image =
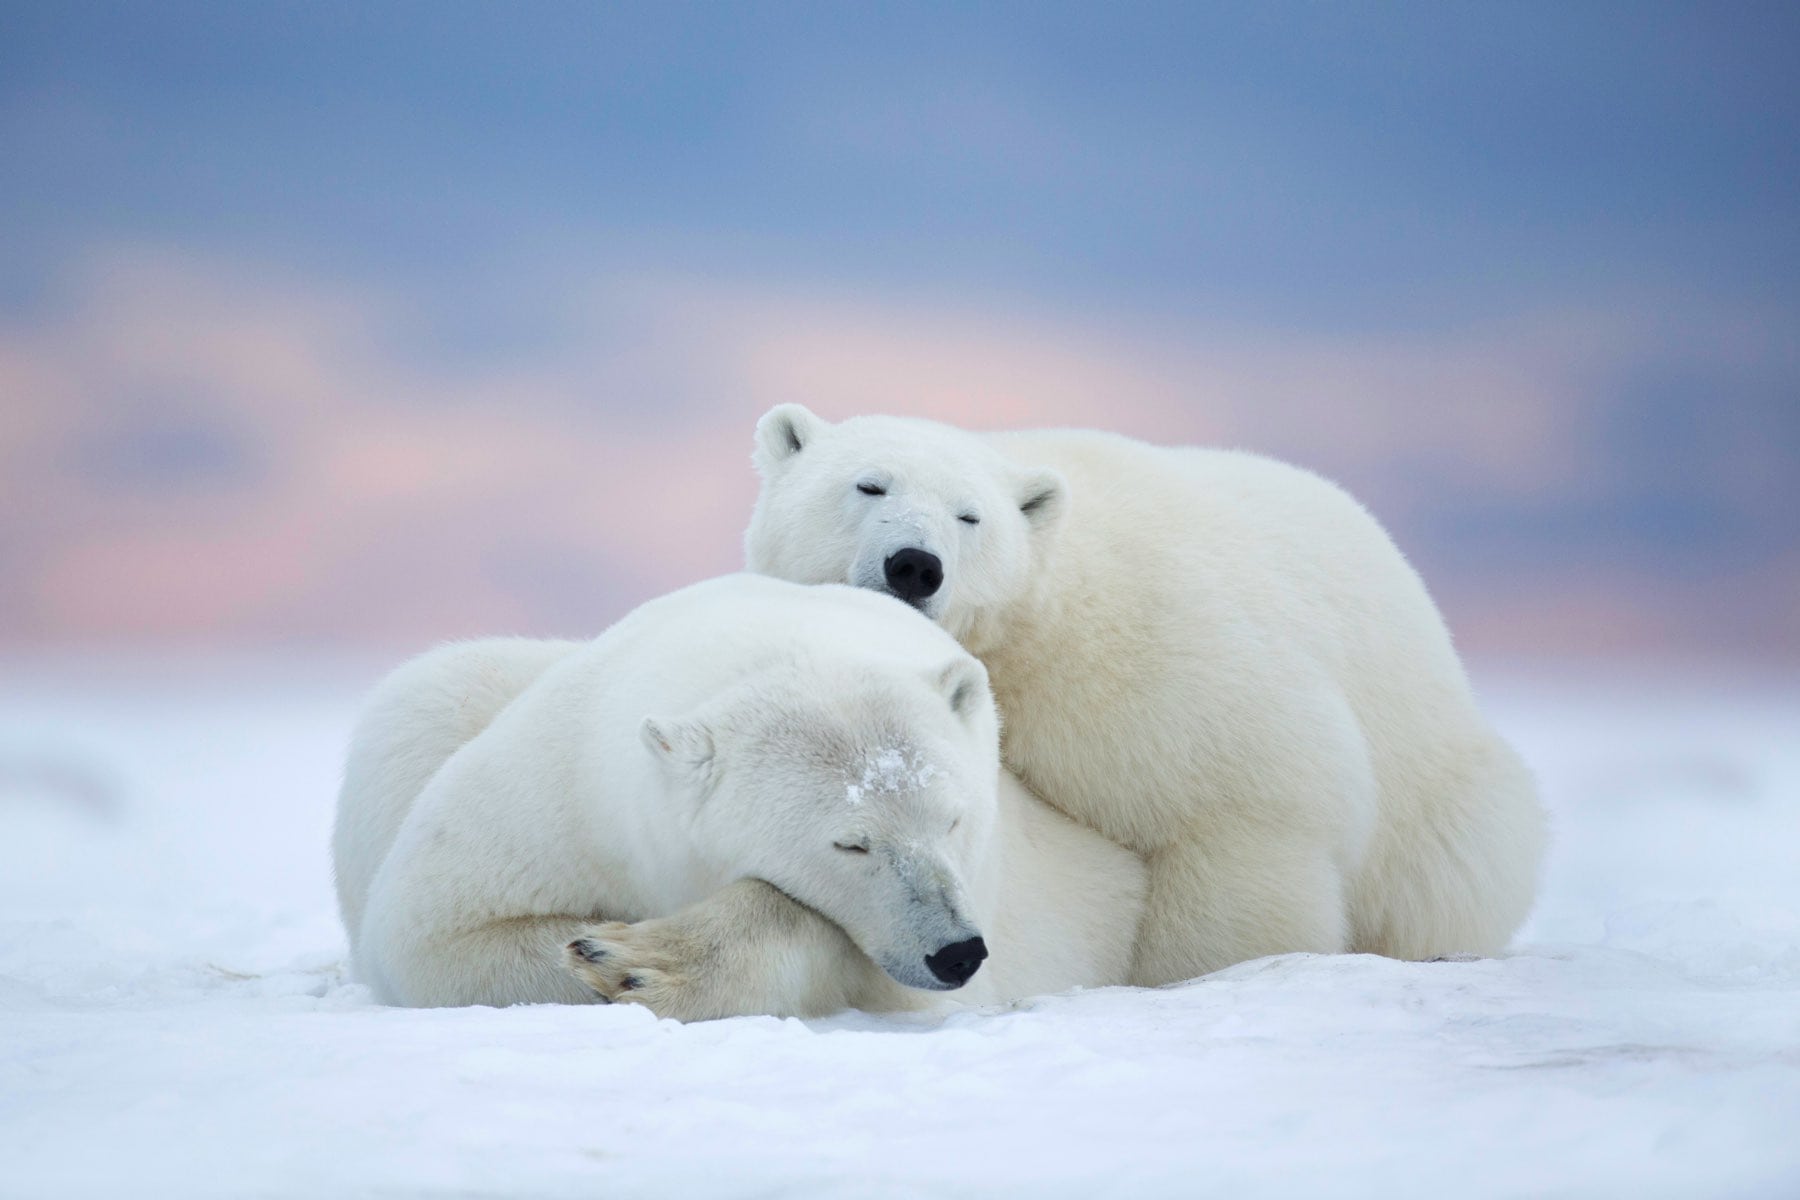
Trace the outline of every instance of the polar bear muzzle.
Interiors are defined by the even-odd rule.
[[[884,564],[884,575],[888,589],[897,597],[915,607],[920,607],[941,588],[944,578],[941,560],[938,556],[922,549],[906,547],[888,556]]]
[[[988,955],[984,939],[978,935],[971,938],[946,945],[925,959],[926,966],[938,980],[952,988],[960,988],[972,978]]]

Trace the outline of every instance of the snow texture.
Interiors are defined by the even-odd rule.
[[[859,780],[847,784],[845,800],[848,805],[857,806],[872,794],[892,794],[925,788],[936,773],[936,768],[928,763],[913,765],[906,754],[901,749],[889,747],[876,752],[866,760]]]
[[[0,1196],[1206,1196],[1800,1196],[1800,688],[1520,683],[1492,690],[1492,709],[1541,774],[1557,833],[1539,910],[1512,955],[1497,960],[1412,964],[1361,956],[1269,958],[1164,990],[1103,989],[942,1018],[743,1019],[681,1027],[632,1006],[415,1011],[380,1008],[347,976],[328,878],[326,835],[355,689],[321,682],[161,684],[34,665],[0,685]]]

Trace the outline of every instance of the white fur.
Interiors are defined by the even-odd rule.
[[[685,1019],[753,1012],[811,1015],[849,1005],[877,1009],[920,1007],[941,987],[923,960],[945,945],[982,935],[992,955],[956,998],[984,1003],[1075,986],[1125,982],[1144,889],[1142,861],[1044,806],[999,769],[997,718],[983,668],[942,631],[890,598],[851,588],[807,588],[746,574],[703,583],[644,605],[592,643],[496,640],[444,646],[400,668],[377,689],[352,741],[334,842],[339,898],[358,973],[387,1002],[416,1005],[624,999]]]
[[[796,405],[779,406],[759,423],[754,458],[765,482],[745,539],[750,569],[801,582],[884,586],[877,563],[908,546],[940,556],[944,587],[920,607],[984,661],[1005,720],[1004,760],[1044,800],[1149,859],[1150,891],[1133,977],[1146,985],[1188,978],[1252,957],[1285,951],[1365,951],[1412,959],[1499,952],[1530,908],[1546,834],[1530,775],[1480,716],[1447,632],[1422,583],[1373,518],[1340,489],[1305,471],[1244,452],[1152,446],[1106,433],[1068,431],[981,437],[928,421],[866,416],[831,425]]]

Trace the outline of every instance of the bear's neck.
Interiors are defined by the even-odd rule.
[[[965,630],[954,631],[964,647],[992,669],[996,662],[1053,650],[1060,639],[1074,632],[1079,622],[1079,614],[1071,611],[1069,594],[1059,581],[1053,558],[1029,591],[1009,604],[983,610],[973,617]]]

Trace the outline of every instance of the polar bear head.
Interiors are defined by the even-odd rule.
[[[801,583],[843,583],[893,594],[930,617],[966,645],[980,649],[981,631],[1038,588],[1049,541],[1066,507],[1067,485],[1058,471],[1014,464],[977,436],[930,421],[890,417],[857,417],[832,425],[796,404],[774,407],[758,422],[753,458],[763,483],[745,539],[749,569]]]
[[[645,719],[640,735],[676,785],[677,801],[691,807],[688,826],[696,851],[721,878],[760,878],[837,923],[869,958],[905,986],[938,990],[961,987],[988,954],[971,900],[970,882],[986,860],[997,811],[998,720],[983,666],[943,638],[952,657],[927,667],[878,658],[852,665],[842,660],[780,663],[714,698],[693,714]],[[895,606],[892,616],[906,623],[919,620]]]

